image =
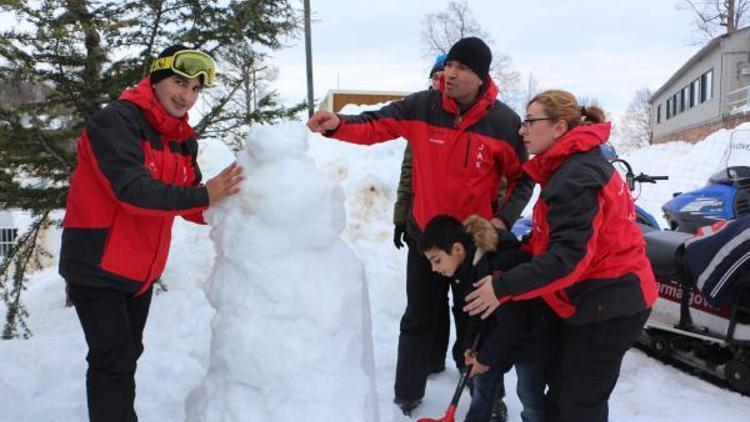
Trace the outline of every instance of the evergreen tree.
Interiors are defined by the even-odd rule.
[[[18,89],[31,85],[45,96],[0,104],[0,208],[31,210],[35,221],[0,265],[0,288],[8,308],[3,338],[31,335],[22,319],[27,315],[20,299],[28,272],[34,269],[40,246],[37,241],[40,232],[50,224],[50,210],[64,208],[68,180],[76,162],[75,140],[88,119],[105,104],[117,98],[123,88],[133,85],[147,73],[150,62],[165,47],[178,43],[206,51],[218,61],[220,73],[224,63],[231,63],[236,51],[245,51],[255,57],[252,66],[261,65],[265,53],[281,48],[283,40],[298,33],[300,13],[289,0],[259,0],[218,2],[205,0],[43,0],[32,2],[20,0],[1,0],[0,11],[13,14],[16,26],[0,34],[0,83]],[[234,107],[231,100],[244,81],[229,71],[218,80],[225,88],[210,93],[209,109],[196,127],[197,136],[210,133],[217,137],[224,135],[211,130],[222,125],[226,130],[289,116],[294,111],[278,105],[273,93],[250,112]]]

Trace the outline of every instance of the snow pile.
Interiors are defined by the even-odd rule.
[[[255,129],[238,161],[245,169],[247,179],[240,195],[221,204],[208,214],[217,256],[206,290],[210,302],[217,312],[212,322],[211,354],[208,375],[187,400],[188,421],[308,421],[338,420],[374,422],[377,418],[369,299],[361,263],[339,236],[345,226],[343,191],[318,171],[307,154],[307,131],[298,123]]]

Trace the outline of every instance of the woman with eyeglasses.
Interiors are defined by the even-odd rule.
[[[196,161],[198,149],[195,133],[188,123],[188,112],[196,102],[203,87],[214,85],[215,66],[211,57],[205,53],[176,44],[164,50],[153,64],[150,73],[133,88],[125,89],[118,99],[95,114],[82,132],[77,143],[78,163],[72,177],[68,193],[60,259],[60,273],[66,280],[68,294],[74,305],[88,345],[86,385],[90,421],[138,421],[134,408],[136,363],[143,350],[142,337],[150,305],[153,283],[160,278],[166,263],[174,217],[178,216],[204,225],[203,211],[237,192],[243,177],[242,168],[233,164],[202,185],[201,174]]]
[[[534,259],[505,273],[486,277],[476,284],[477,288],[467,296],[466,312],[487,317],[503,302],[541,297],[562,320],[561,344],[548,376],[550,411],[547,420],[571,422],[603,422],[608,420],[608,399],[616,384],[624,355],[642,329],[657,295],[653,273],[645,252],[645,242],[635,222],[634,203],[620,175],[607,161],[599,147],[608,140],[611,127],[601,109],[594,106],[580,107],[573,95],[565,91],[551,90],[539,94],[528,103],[526,117],[520,130],[529,153],[536,156],[524,164],[524,169],[541,187],[540,197],[534,208],[531,237],[525,247]]]

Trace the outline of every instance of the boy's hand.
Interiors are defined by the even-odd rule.
[[[307,125],[309,129],[313,132],[317,133],[336,129],[340,124],[340,118],[334,113],[329,112],[325,111],[318,111],[308,120]]]
[[[479,360],[474,359],[474,363],[471,367],[471,370],[469,374],[469,378],[473,378],[477,375],[480,375],[485,373],[491,368],[488,366],[484,365],[478,361]]]
[[[465,365],[467,367],[472,366],[476,361],[477,352],[473,349],[466,349],[464,353]]]
[[[491,274],[482,278],[479,282],[472,284],[476,289],[466,296],[467,305],[462,309],[466,312],[473,316],[481,313],[481,318],[485,319],[491,315],[497,309],[500,304],[500,302],[496,296],[493,287],[493,280]]]

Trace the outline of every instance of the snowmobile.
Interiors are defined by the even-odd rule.
[[[680,231],[662,230],[654,217],[643,208],[636,206],[636,221],[644,234],[647,246],[647,254],[653,268],[657,283],[658,297],[643,331],[636,342],[657,358],[681,362],[689,367],[726,381],[732,389],[750,395],[750,252],[741,261],[747,260],[748,265],[733,266],[730,300],[722,306],[713,306],[707,298],[705,290],[699,290],[685,257],[685,245],[695,235]],[[666,180],[668,176],[651,176],[643,173],[636,175],[627,160],[615,158],[610,161],[623,175],[629,189],[635,192],[641,183],[655,183],[660,180]],[[530,232],[531,221],[527,218],[518,221],[512,230],[520,239]]]
[[[728,221],[742,215],[750,214],[750,167],[742,165],[748,162],[747,154],[750,149],[750,130],[734,130],[730,136],[730,143],[725,154],[725,168],[712,175],[705,186],[692,191],[675,193],[673,198],[662,207],[666,219],[671,230],[693,233],[700,227],[708,226],[718,221]],[[732,160],[740,165],[729,165]]]
[[[741,257],[725,264],[724,273],[717,275],[727,281],[720,306],[712,295],[713,290],[704,285],[699,291],[696,273],[691,267],[686,250],[696,237],[689,233],[660,229],[656,221],[645,209],[637,208],[637,221],[643,232],[647,247],[647,253],[657,281],[658,297],[638,341],[641,346],[660,359],[673,359],[702,372],[726,381],[731,388],[745,394],[750,393],[750,263],[750,253],[745,257]],[[630,189],[634,191],[636,183],[654,183],[667,177],[656,177],[643,174],[634,175],[631,167],[625,160],[617,159],[626,168],[625,177]],[[750,247],[750,239],[746,245]]]

